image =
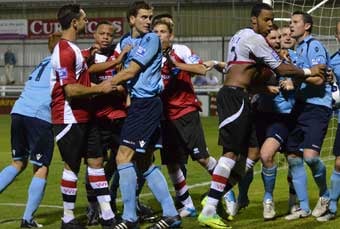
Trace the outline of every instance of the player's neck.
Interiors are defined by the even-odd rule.
[[[76,40],[77,39],[77,35],[75,31],[73,31],[70,29],[68,30],[66,30],[62,31],[62,37],[60,38],[65,39],[69,41],[73,41],[72,42]]]

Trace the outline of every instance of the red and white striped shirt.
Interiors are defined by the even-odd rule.
[[[90,118],[90,113],[89,98],[79,98],[67,99],[63,87],[68,84],[80,84],[84,86],[90,87],[90,79],[86,63],[81,53],[81,50],[73,43],[64,39],[61,39],[54,49],[51,59],[53,70],[51,78],[51,87],[52,101],[51,105],[52,115],[52,123],[55,124],[84,123],[88,122]]]

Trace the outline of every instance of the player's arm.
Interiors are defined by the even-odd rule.
[[[106,80],[98,84],[94,85],[90,87],[87,87],[83,85],[77,83],[69,84],[64,85],[64,90],[66,97],[70,99],[74,98],[87,97],[94,95],[106,93],[108,93],[116,89],[116,87],[109,81],[111,80]]]
[[[206,75],[207,71],[211,70],[209,68],[203,64],[189,64],[177,62],[174,59],[173,63],[175,67],[181,70],[186,71],[192,73],[192,77],[193,76],[196,74],[202,75]]]
[[[113,77],[110,79],[113,85],[116,85],[121,84],[133,78],[140,72],[142,68],[141,67],[137,62],[133,61],[132,60],[127,68],[119,72]]]
[[[249,48],[255,56],[261,59],[277,74],[286,77],[290,77],[305,81],[308,77],[318,77],[324,79],[326,68],[326,64],[317,64],[310,68],[299,69],[295,65],[288,63],[284,63],[281,59],[279,55],[267,44],[262,36],[255,36],[250,39],[248,44],[247,44]]]
[[[97,73],[106,71],[106,70],[114,67],[122,62],[122,60],[126,53],[130,51],[132,47],[133,46],[127,45],[126,45],[122,51],[116,59],[108,61],[101,63],[94,64],[89,67],[89,72],[92,73]]]

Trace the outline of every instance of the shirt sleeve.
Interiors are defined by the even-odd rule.
[[[63,86],[69,84],[73,84],[77,82],[76,80],[75,67],[75,55],[74,51],[70,48],[62,49],[61,47],[60,52],[60,57],[59,55],[60,61],[60,65],[56,70],[57,74],[59,77],[60,84]]]
[[[139,64],[142,68],[145,68],[148,64],[160,50],[160,41],[158,36],[154,33],[148,33],[143,37],[141,42],[139,46],[135,49],[134,50],[132,54],[132,60]]]
[[[313,66],[319,64],[327,64],[328,60],[327,59],[327,55],[326,50],[320,42],[316,40],[315,40],[310,43],[307,55],[308,55],[308,60],[310,61],[310,65]]]
[[[198,55],[193,52],[192,51],[191,49],[184,45],[181,45],[179,49],[180,57],[184,62],[184,63],[189,64],[196,64],[203,63],[201,59]]]
[[[269,45],[265,40],[265,39],[262,35],[258,35],[256,36],[252,36],[248,41],[248,45],[252,53],[259,59],[272,69],[276,69],[282,62],[282,61],[276,51],[272,48]]]

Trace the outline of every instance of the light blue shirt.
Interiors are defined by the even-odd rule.
[[[11,114],[18,114],[30,117],[34,117],[51,123],[51,110],[50,106],[51,102],[50,87],[50,77],[52,68],[51,61],[51,56],[48,56],[33,70],[25,84],[25,86],[19,98],[15,103],[11,112]]]
[[[338,86],[339,89],[340,85],[340,50],[339,50],[331,56],[330,61],[330,65],[335,75]],[[338,109],[338,123],[340,123],[340,113]]]
[[[277,94],[259,94],[259,97],[257,101],[257,109],[262,112],[270,112],[277,113],[288,114],[290,113],[295,101],[294,96],[295,98],[295,91],[293,90],[288,91],[282,90]],[[279,77],[278,80],[282,80],[286,78],[284,77]]]
[[[161,73],[162,53],[160,39],[155,33],[151,32],[136,38],[132,38],[130,34],[125,35],[120,41],[121,49],[123,50],[125,46],[129,44],[132,45],[132,48],[126,56],[124,60],[124,67],[127,68],[132,60],[133,61],[140,65],[141,69],[140,73],[126,83],[130,93],[131,98],[148,98],[153,97],[159,94],[163,89],[163,83],[161,77]]]
[[[310,68],[317,64],[324,64],[329,65],[329,56],[326,48],[322,45],[320,41],[316,40],[311,36],[307,36],[303,41],[299,43],[296,49],[296,52],[298,56],[297,66],[300,68]],[[309,84],[303,82],[297,92],[296,99],[310,104],[320,105],[325,106],[331,108],[332,106],[332,98],[331,85],[328,83],[318,86]]]

